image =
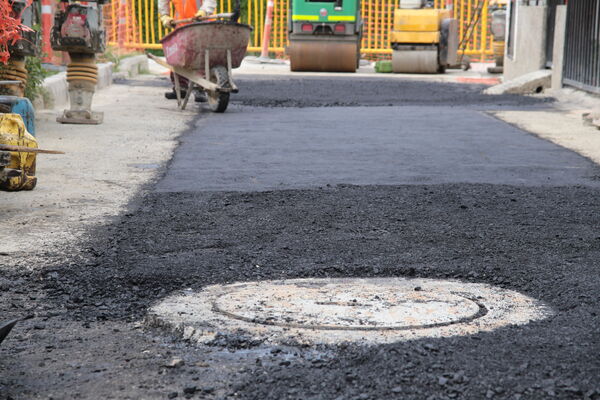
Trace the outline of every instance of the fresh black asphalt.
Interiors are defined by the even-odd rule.
[[[156,186],[160,192],[214,191],[249,191],[309,188],[328,184],[383,185],[459,183],[515,184],[533,186],[548,185],[597,184],[598,170],[591,162],[554,144],[539,139],[477,110],[443,106],[407,106],[403,107],[355,107],[311,108],[276,110],[272,108],[236,108],[224,115],[210,115],[198,121],[201,134],[196,131],[182,137],[180,150],[176,154],[165,177]]]
[[[84,258],[50,255],[42,272],[14,271],[3,276],[3,304],[29,309],[27,304],[38,301],[40,309],[2,349],[0,393],[13,398],[174,398],[315,399],[600,399],[600,256],[599,169],[589,160],[486,115],[485,111],[500,108],[525,109],[552,105],[536,98],[483,96],[478,86],[346,78],[261,79],[239,79],[241,94],[226,115],[202,115],[181,139],[181,143],[163,178],[139,195],[115,222],[90,232]],[[160,330],[144,330],[137,325],[149,305],[180,289],[240,281],[303,277],[420,276],[482,282],[516,290],[547,303],[556,311],[553,317],[531,324],[463,337],[428,339],[373,346],[345,343],[334,346],[271,346],[249,339],[243,332],[223,333],[209,346],[196,347],[172,338]],[[174,368],[164,367],[174,358],[185,359],[185,365]]]

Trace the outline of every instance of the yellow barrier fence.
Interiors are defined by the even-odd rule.
[[[488,0],[454,0],[452,5],[455,18],[459,20],[459,34],[462,48],[465,54],[476,60],[484,60],[492,57],[492,39],[489,29]],[[363,35],[361,52],[371,59],[382,59],[389,58],[392,52],[389,40],[389,34],[392,28],[394,11],[398,6],[398,0],[363,0],[361,4],[361,12],[363,20]],[[169,30],[162,27],[158,19],[157,0],[126,0],[125,14],[126,18],[126,37],[120,41],[127,49],[161,49],[159,41]],[[249,52],[259,52],[261,48],[267,0],[248,0],[240,21],[254,27]],[[287,20],[290,0],[275,0],[272,34],[268,49],[282,58],[287,44]],[[104,10],[109,44],[116,46],[119,42],[119,31],[118,26],[120,1],[112,1]],[[219,0],[218,12],[230,12],[232,8],[232,0]],[[435,0],[435,8],[445,8],[445,0]]]

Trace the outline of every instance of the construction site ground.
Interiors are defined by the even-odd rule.
[[[457,68],[447,69],[446,73],[442,74],[411,74],[377,73],[375,69],[375,62],[365,60],[361,60],[360,65],[356,72],[351,76],[397,79],[405,79],[428,80],[447,82],[462,82],[494,84],[501,80],[501,74],[490,74],[487,70],[491,64],[486,62],[474,62],[470,64],[468,70]],[[237,72],[239,74],[249,74],[256,75],[260,74],[275,75],[290,75],[290,67],[288,61],[277,59],[272,59],[262,60],[258,57],[247,57],[244,61],[241,67]],[[294,72],[294,76],[347,76],[348,73],[340,72],[336,73],[326,72]]]
[[[154,74],[123,80],[96,94],[93,108],[106,114],[101,126],[58,125],[54,120],[59,110],[38,112],[39,147],[66,151],[67,155],[39,155],[37,188],[31,192],[3,193],[0,197],[0,266],[0,319],[23,318],[0,348],[0,399],[165,399],[169,398],[324,399],[431,399],[486,398],[495,399],[600,398],[599,324],[600,250],[598,203],[600,192],[600,131],[582,124],[580,113],[585,108],[573,95],[558,101],[548,96],[482,95],[483,83],[439,77],[418,78],[371,74],[289,74],[278,66],[247,66],[235,76],[240,88],[226,114],[212,114],[197,103],[182,112],[162,95],[170,86],[164,73],[153,65]],[[209,285],[288,278],[354,278],[359,277],[413,277],[448,279],[488,284],[516,291],[548,304],[554,315],[528,324],[463,336],[423,339],[384,344],[338,343],[273,345],[239,332],[220,332],[211,343],[199,345],[183,341],[169,331],[144,323],[148,307],[183,289],[199,290]]]

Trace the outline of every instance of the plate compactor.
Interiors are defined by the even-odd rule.
[[[457,64],[458,42],[458,21],[452,17],[452,10],[424,8],[424,2],[417,0],[401,0],[399,9],[395,10],[393,29],[391,33],[392,57],[392,70],[396,73],[444,73],[447,67]]]
[[[355,72],[358,67],[360,58],[360,44],[362,24],[360,16],[360,0],[322,0],[318,1],[304,0],[292,0],[289,22],[289,43],[288,52],[292,71],[339,72]]]
[[[96,87],[98,71],[94,54],[105,52],[105,30],[103,24],[101,7],[107,0],[93,0],[85,4],[67,0],[61,0],[61,9],[55,15],[54,24],[51,34],[51,43],[53,50],[69,52],[70,62],[67,67],[67,77],[70,102],[70,109],[64,111],[63,115],[57,118],[57,122],[72,124],[100,124],[103,120],[103,113],[91,111],[92,98]]]

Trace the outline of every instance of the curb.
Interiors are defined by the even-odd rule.
[[[493,85],[497,85],[501,83],[501,79],[500,78],[496,78],[474,77],[457,77],[455,82],[461,83],[480,84],[492,86]]]
[[[484,94],[492,95],[513,94],[532,94],[541,93],[543,90],[551,87],[552,70],[540,70],[525,74],[513,79],[488,88],[484,90]]]
[[[44,79],[42,86],[46,90],[46,95],[36,99],[34,103],[35,109],[51,109],[61,107],[68,104],[69,100],[68,93],[68,84],[66,78],[66,72],[62,72]],[[98,66],[98,79],[96,87],[97,90],[110,86],[112,83],[112,71],[113,63],[100,63]]]
[[[128,57],[120,61],[118,68],[118,72],[113,73],[113,81],[120,79],[124,79],[131,78],[143,73],[147,73],[149,70],[148,57],[145,55],[138,55],[136,56]]]
[[[139,56],[128,57],[122,60],[119,64],[119,72],[113,72],[113,63],[98,63],[98,81],[96,86],[96,90],[100,90],[111,85],[114,80],[129,78],[148,71],[148,58],[144,55],[137,55]],[[45,79],[42,85],[46,92],[44,96],[37,98],[34,102],[34,108],[39,110],[44,109],[50,109],[63,107],[69,104],[68,89],[68,85],[66,79],[66,72],[62,72]]]

